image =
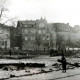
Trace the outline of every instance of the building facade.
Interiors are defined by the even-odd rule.
[[[50,48],[56,50],[56,40],[57,38],[55,28],[53,27],[53,23],[48,23],[48,32],[50,35]]]
[[[47,50],[51,48],[58,50],[62,50],[62,49],[64,50],[71,47],[76,47],[78,46],[79,48],[80,41],[79,43],[80,39],[80,26],[75,27],[71,27],[68,22],[67,24],[64,23],[46,23],[48,22],[44,19],[42,18],[38,20],[34,20],[18,21],[18,22],[16,30],[17,30],[16,33],[16,40],[17,44],[16,42],[16,47],[18,47],[23,50]]]
[[[17,32],[16,28],[12,26],[11,28],[10,26],[10,48],[18,47],[17,46]]]
[[[2,24],[0,24],[0,48],[4,48],[3,49],[5,48],[8,49],[10,48],[10,27]]]
[[[67,23],[68,24],[60,23],[53,23],[53,29],[55,29],[56,35],[56,49],[61,51],[63,49],[64,50],[68,47],[70,46],[70,42],[71,30],[72,30],[71,26]],[[53,34],[54,36],[54,33]]]
[[[45,50],[49,44],[49,38],[48,40],[49,36],[47,32],[47,21],[46,20],[41,18],[40,20],[32,20],[34,21],[30,20],[22,21],[18,21],[17,28],[17,32],[18,38],[16,39],[20,39],[19,40],[17,44],[18,47],[23,50]]]

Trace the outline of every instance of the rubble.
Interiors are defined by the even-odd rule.
[[[10,74],[10,78],[15,77],[15,75]]]
[[[5,75],[0,77],[0,79],[2,79],[2,80],[4,79],[5,80],[7,79],[7,80],[17,80],[20,79],[20,80],[24,80],[27,79],[27,80],[31,80],[32,79],[32,80],[36,80],[37,77],[37,80],[40,80],[40,79],[43,80],[43,79],[45,80],[48,79],[49,80],[50,79],[50,80],[53,79],[53,80],[56,79],[56,80],[58,79],[61,78],[62,80],[64,80],[64,78],[67,78],[67,76],[70,76],[71,77],[70,75],[77,74],[78,73],[79,74],[78,71],[79,69],[74,66],[71,65],[67,65],[67,72],[66,73],[62,73],[62,71],[61,71],[63,69],[61,68],[62,65],[61,65],[61,63],[57,62],[57,59],[60,59],[56,57],[52,57],[50,58],[50,57],[46,57],[46,58],[43,57],[40,59],[40,57],[38,58],[33,59],[32,60],[30,59],[30,61],[29,60],[26,60],[24,59],[22,62],[19,60],[18,62],[22,64],[24,61],[28,61],[23,64],[26,65],[27,62],[30,63],[30,65],[28,64],[27,65],[29,65],[29,66],[21,66],[21,67],[18,67],[18,66],[8,65],[7,66],[6,65],[2,67],[0,72],[1,74],[0,75],[2,74],[2,75]],[[36,68],[35,66],[31,67],[35,62],[39,62],[39,65],[41,63],[43,64],[43,62],[45,63],[45,67],[41,67],[41,66],[39,67],[37,66]],[[12,61],[14,63],[16,62],[14,60]],[[74,62],[74,65],[76,63],[77,66],[77,63],[76,62]],[[32,65],[31,65],[31,62],[32,62]],[[7,67],[7,69],[5,69]],[[71,71],[71,73],[69,71]],[[3,68],[4,68],[4,71]],[[72,73],[75,72],[75,73]],[[68,79],[65,79],[68,80]],[[30,61],[32,61],[30,62]],[[6,64],[8,64],[6,63]],[[1,72],[2,71],[2,73]],[[45,60],[46,59],[46,60]],[[34,61],[35,60],[35,61]],[[41,61],[42,60],[42,61]],[[69,62],[69,61],[68,61]],[[71,63],[71,62],[70,62]],[[72,62],[73,63],[73,62]],[[37,64],[36,64],[37,65]],[[78,69],[78,70],[77,70]],[[76,70],[77,70],[77,71]],[[5,77],[4,77],[5,76]],[[48,76],[49,76],[49,77]]]

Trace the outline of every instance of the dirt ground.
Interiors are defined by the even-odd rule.
[[[17,70],[17,68],[13,66],[6,66],[7,68],[7,70],[3,68],[1,69],[0,70],[0,79],[9,80],[80,80],[80,69],[79,67],[75,67],[73,66],[67,65],[67,71],[66,73],[62,73],[62,70],[61,63],[57,62],[57,58],[58,59],[62,58],[60,56],[54,57],[50,57],[46,55],[47,56],[45,56],[41,55],[43,56],[38,56],[34,58],[26,59],[21,59],[19,60],[15,59],[17,60],[11,59],[0,59],[0,63],[45,63],[45,67],[41,68],[35,67],[36,68],[32,67],[26,67],[23,69],[21,69]],[[80,62],[80,58],[76,58],[68,57],[70,58],[66,58],[68,62],[74,63],[77,62],[79,63]]]

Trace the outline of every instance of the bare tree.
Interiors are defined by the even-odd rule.
[[[0,0],[0,20],[1,20],[4,12],[9,10],[6,8],[6,4],[8,0]]]
[[[3,43],[4,39],[3,36],[6,29],[11,29],[9,28],[4,28],[8,26],[5,26],[8,22],[12,24],[14,27],[15,25],[15,19],[17,18],[10,18],[5,14],[9,11],[7,7],[8,5],[8,0],[0,0],[0,30],[2,30],[2,33],[0,35],[1,36],[3,37],[0,37],[0,48],[2,46],[4,42]],[[7,44],[8,43],[5,43],[5,49]],[[6,36],[8,37],[7,34]]]
[[[5,12],[8,12],[9,11],[7,7],[8,1],[9,0],[0,0],[0,23],[3,25],[9,22],[10,23],[14,26],[17,24],[15,24],[17,17],[13,18],[8,18],[8,16],[6,16]],[[5,17],[5,21],[4,19]]]

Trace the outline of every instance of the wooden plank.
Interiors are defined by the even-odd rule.
[[[45,63],[25,63],[27,64],[23,63],[0,63],[0,68],[4,67],[5,66],[14,66],[23,67],[27,67],[25,66],[30,67],[45,67]]]
[[[78,63],[72,63],[74,64],[67,62],[66,63],[66,64],[77,67],[80,67],[80,64]],[[59,58],[57,61],[61,63],[62,63],[62,62]]]

